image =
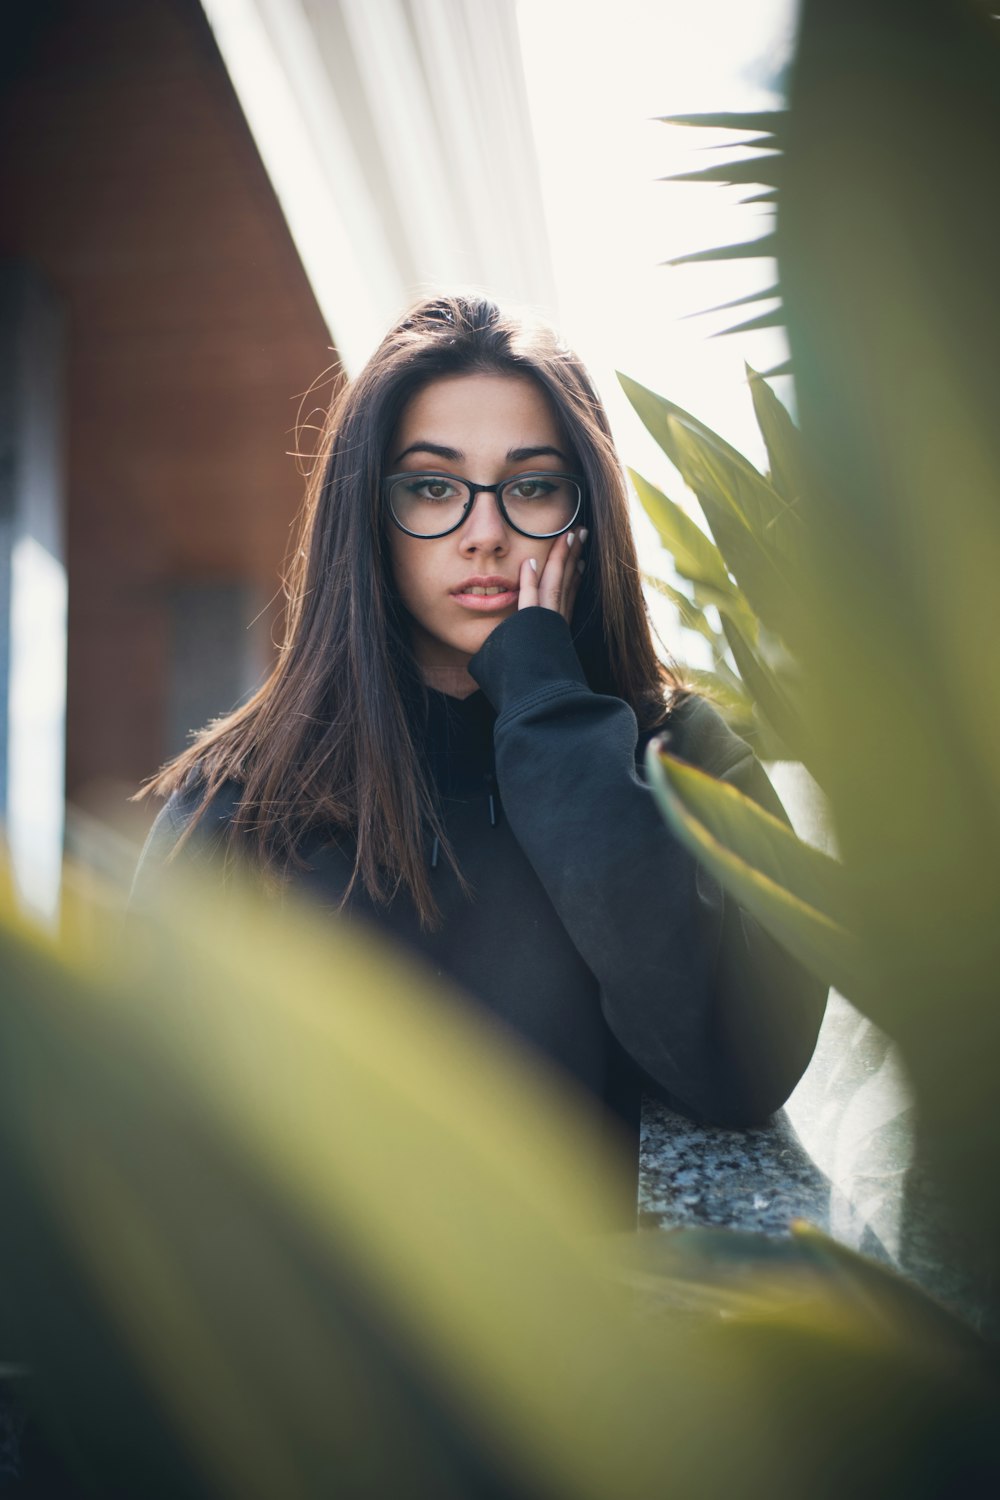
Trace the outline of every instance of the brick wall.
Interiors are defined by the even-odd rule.
[[[302,497],[302,480],[291,457],[299,396],[334,359],[328,336],[197,0],[59,0],[0,96],[0,255],[27,258],[45,275],[62,302],[66,320],[66,527],[69,598],[68,797],[88,801],[102,784],[132,787],[167,754],[171,600],[181,588],[203,581],[238,586],[261,609],[278,589],[278,571]],[[261,661],[268,655],[274,609],[248,637]]]

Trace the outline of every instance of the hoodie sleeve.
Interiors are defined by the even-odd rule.
[[[590,690],[564,617],[543,607],[530,607],[500,623],[470,663],[470,671],[496,710],[495,742],[497,777],[506,817],[582,957],[598,980],[606,1022],[629,1056],[667,1098],[698,1118],[731,1124],[753,1124],[780,1107],[799,1079],[813,1051],[828,991],[732,900],[669,830],[636,766],[639,728],[627,703]],[[788,822],[761,764],[706,700],[694,697],[679,705],[668,722],[674,752],[742,791]]]

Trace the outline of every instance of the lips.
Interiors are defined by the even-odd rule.
[[[502,592],[518,592],[518,583],[498,575],[483,576],[477,575],[464,580],[453,592],[454,595],[464,595],[475,589],[498,589]]]
[[[467,579],[453,591],[452,597],[461,607],[476,612],[493,613],[503,611],[516,605],[519,590],[517,584],[500,576],[477,576]]]

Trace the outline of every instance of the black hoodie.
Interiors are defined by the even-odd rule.
[[[642,775],[642,754],[654,729],[641,736],[629,705],[589,688],[565,619],[553,610],[536,607],[517,612],[495,628],[468,667],[480,690],[462,700],[428,689],[425,755],[440,798],[446,832],[473,893],[469,898],[430,838],[426,852],[443,921],[437,931],[422,932],[414,904],[405,891],[379,909],[359,890],[348,907],[411,948],[594,1096],[610,1125],[624,1124],[635,1174],[641,1093],[645,1088],[696,1119],[736,1125],[760,1122],[784,1102],[810,1061],[827,992],[697,865],[665,824]],[[689,695],[664,720],[672,752],[743,791],[780,817],[784,812],[759,761],[706,700]],[[296,878],[319,900],[334,907],[352,872],[351,844],[316,837],[303,849],[312,868]],[[140,860],[134,893],[141,890],[192,814],[198,795],[179,791],[162,808]],[[229,816],[240,790],[230,782],[205,817],[209,828]]]

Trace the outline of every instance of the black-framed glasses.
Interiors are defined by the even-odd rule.
[[[383,495],[393,523],[409,535],[428,539],[446,535],[462,526],[480,493],[494,494],[503,520],[516,532],[537,539],[550,539],[568,530],[579,516],[583,502],[583,482],[580,476],[543,471],[519,473],[495,485],[481,485],[449,473],[425,471],[389,475],[383,482]]]

